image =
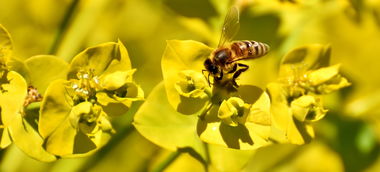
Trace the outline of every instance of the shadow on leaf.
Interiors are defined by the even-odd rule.
[[[260,88],[255,86],[247,85],[241,85],[238,89],[238,95],[245,103],[252,104],[256,102],[262,94],[263,92],[264,91]]]
[[[203,106],[204,108],[205,102],[206,104],[207,99],[199,99],[189,98],[182,96],[180,96],[180,102],[177,107],[177,111],[183,114],[190,115],[195,113],[199,111]]]
[[[254,143],[251,137],[250,137],[248,129],[244,126],[243,125],[239,125],[235,127],[232,127],[225,124],[221,123],[219,130],[224,141],[227,145],[229,148],[240,149],[240,145],[239,141],[253,145]]]
[[[305,143],[308,143],[313,139],[311,135],[310,137],[310,134],[307,132],[306,125],[299,121],[293,117],[294,122],[297,129],[301,135],[304,140]]]
[[[77,132],[77,133],[74,140],[74,147],[73,154],[77,154],[86,153],[96,148],[96,146],[86,135],[81,132]]]

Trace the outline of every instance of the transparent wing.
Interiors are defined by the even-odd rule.
[[[230,42],[237,33],[240,27],[239,20],[239,12],[237,7],[236,6],[232,6],[234,7],[231,7],[226,16],[224,22],[222,29],[220,40],[218,46],[218,47],[222,47],[223,46],[227,43]]]

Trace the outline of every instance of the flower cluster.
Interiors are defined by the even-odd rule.
[[[152,98],[148,98],[146,103],[152,104],[157,103],[156,96],[163,94],[154,92],[165,90],[169,107],[161,100],[162,107],[172,108],[176,111],[164,111],[155,107],[141,107],[135,117],[135,126],[143,136],[164,147],[172,148],[174,143],[177,147],[183,147],[186,139],[178,141],[180,135],[176,132],[182,132],[182,136],[197,144],[185,144],[197,150],[201,155],[204,150],[197,147],[198,143],[203,142],[241,150],[253,150],[274,143],[285,143],[302,144],[307,142],[314,137],[312,123],[324,117],[327,111],[323,106],[322,95],[335,91],[350,85],[346,78],[342,77],[339,73],[339,65],[329,66],[330,48],[319,45],[311,45],[294,49],[284,57],[280,66],[278,81],[267,83],[266,91],[254,85],[246,85],[242,84],[238,87],[234,87],[232,74],[225,73],[222,81],[213,81],[213,78],[208,78],[207,74],[202,73],[204,60],[212,54],[213,49],[196,41],[183,41],[173,40],[167,42],[167,46],[162,59],[162,67],[164,79],[164,87],[160,86],[154,91]],[[164,132],[157,127],[164,126],[185,125],[183,130]],[[154,111],[161,111],[166,119],[171,119],[166,121],[159,120],[158,117],[153,116]],[[171,134],[177,138],[168,145],[166,136]],[[188,130],[196,131],[197,137],[196,139],[193,134]],[[149,118],[153,122],[145,120]],[[195,142],[197,138],[201,140]],[[187,135],[183,134],[186,130]]]
[[[45,98],[42,102],[39,124],[39,130],[43,138],[46,139],[46,150],[54,155],[65,156],[71,156],[74,154],[84,154],[95,151],[107,142],[111,134],[115,132],[108,117],[125,113],[131,105],[133,101],[143,100],[144,96],[142,89],[137,84],[133,82],[133,74],[136,69],[132,69],[126,49],[121,42],[117,43],[107,43],[92,47],[85,50],[73,58],[68,70],[67,79],[56,80],[50,85],[45,94]],[[82,144],[86,144],[80,149],[76,148]]]
[[[274,127],[278,134],[274,139],[279,142],[288,142],[296,144],[302,144],[309,141],[314,137],[314,132],[311,124],[323,118],[328,111],[323,106],[322,95],[333,92],[350,85],[346,78],[342,77],[339,73],[340,64],[329,66],[330,56],[330,46],[310,45],[308,46],[300,47],[290,52],[283,59],[280,68],[278,81],[268,84],[267,90],[271,98],[271,108]]]
[[[47,55],[40,55],[31,57],[23,61],[12,56],[12,42],[9,34],[0,24],[0,86],[1,134],[0,147],[4,148],[13,142],[28,155],[41,161],[53,161],[60,157],[67,157],[84,156],[94,152],[104,145],[110,138],[111,134],[115,132],[111,124],[110,117],[125,114],[133,102],[145,99],[141,88],[133,81],[133,75],[136,69],[132,69],[127,50],[121,42],[115,42],[105,43],[85,50],[73,58],[69,64],[55,56]]]

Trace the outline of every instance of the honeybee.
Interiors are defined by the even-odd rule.
[[[204,65],[206,69],[204,70],[209,72],[207,79],[210,85],[210,75],[214,76],[214,81],[219,81],[223,79],[223,73],[233,74],[232,78],[232,82],[233,86],[238,87],[236,80],[241,74],[243,72],[247,71],[249,67],[248,65],[241,63],[237,62],[241,60],[255,59],[263,56],[268,53],[270,48],[267,44],[255,41],[250,40],[242,41],[235,41],[231,42],[233,38],[239,30],[239,10],[235,6],[230,9],[225,18],[220,39],[219,41],[218,48],[213,51],[209,57],[205,60]]]
[[[39,102],[42,101],[42,96],[35,87],[31,86],[28,86],[27,93],[27,95],[24,102],[24,107],[26,107],[30,104],[35,102]]]

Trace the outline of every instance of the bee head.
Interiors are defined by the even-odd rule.
[[[206,70],[215,75],[216,74],[220,71],[219,70],[218,66],[214,64],[211,60],[211,58],[210,60],[209,58],[205,60],[204,65],[206,69]]]

